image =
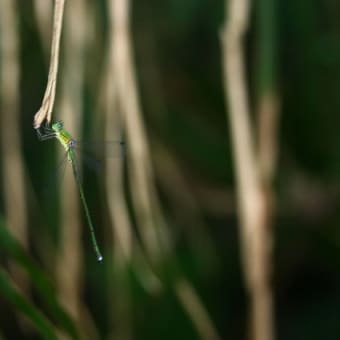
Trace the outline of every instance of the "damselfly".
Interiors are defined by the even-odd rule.
[[[99,248],[95,233],[94,227],[85,196],[83,188],[81,181],[79,169],[75,153],[75,149],[79,143],[64,129],[64,125],[63,121],[58,121],[52,124],[51,127],[47,125],[36,127],[35,126],[39,140],[44,141],[55,138],[59,141],[66,151],[68,161],[71,163],[74,176],[79,190],[80,196],[85,213],[86,218],[89,228],[93,246],[97,259],[100,263],[103,259],[103,257]],[[114,146],[115,148],[120,147],[122,148],[124,143],[120,142],[107,143]]]

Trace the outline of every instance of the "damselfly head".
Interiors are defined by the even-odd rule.
[[[59,131],[63,130],[64,124],[64,122],[60,120],[60,121],[55,122],[57,123],[52,124],[52,129],[57,132],[61,132]]]

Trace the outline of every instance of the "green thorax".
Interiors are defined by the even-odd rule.
[[[55,137],[56,137],[67,152],[68,156],[68,158],[71,162],[74,157],[74,154],[72,146],[74,145],[74,141],[70,134],[65,130],[64,129],[64,125],[63,121],[59,121],[53,124],[52,125],[52,129],[55,133]]]
[[[70,134],[66,131],[65,130],[61,130],[56,133],[56,137],[63,146],[67,152],[68,150],[69,152],[70,144],[73,140],[73,139]]]

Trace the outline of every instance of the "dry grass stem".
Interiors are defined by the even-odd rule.
[[[222,38],[223,39],[225,90],[225,96],[229,110],[229,117],[235,162],[235,170],[238,186],[238,197],[241,227],[242,256],[247,287],[251,300],[251,313],[253,329],[253,339],[258,340],[270,340],[274,339],[273,328],[273,311],[271,291],[269,285],[269,276],[270,268],[268,236],[267,232],[268,222],[266,211],[266,197],[263,191],[255,149],[255,144],[250,122],[245,76],[245,68],[242,44],[244,35],[249,21],[250,2],[246,0],[231,0],[226,3],[226,22]]]
[[[65,0],[55,0],[54,13],[53,31],[51,49],[50,65],[47,85],[41,107],[37,112],[34,117],[33,125],[35,128],[40,126],[46,119],[50,124],[52,117],[52,113],[54,105],[59,61],[59,54],[61,33],[62,29],[64,8]]]
[[[25,187],[24,165],[22,160],[21,147],[20,120],[18,103],[20,102],[19,87],[19,77],[20,79],[18,42],[19,32],[17,32],[18,24],[16,3],[11,0],[1,0],[0,5],[0,70],[1,132],[2,157],[5,212],[7,223],[12,233],[20,242],[26,248],[28,242],[27,219],[27,209],[25,201],[26,196]],[[26,275],[15,266],[11,266],[13,270],[13,275],[17,283],[24,289],[26,285]]]
[[[164,225],[154,188],[154,177],[151,164],[149,148],[141,112],[138,94],[136,87],[135,74],[132,57],[129,23],[129,1],[125,0],[114,0],[110,2],[110,12],[113,19],[112,25],[114,46],[113,45],[114,54],[113,56],[115,80],[119,105],[126,128],[128,143],[129,166],[131,185],[134,189],[133,198],[134,205],[143,242],[151,259],[155,262],[159,260],[164,248],[160,247],[160,238],[166,239],[161,235]]]

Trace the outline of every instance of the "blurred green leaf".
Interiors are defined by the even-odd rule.
[[[0,293],[30,320],[31,320],[33,325],[45,339],[58,339],[55,333],[54,327],[37,308],[22,295],[15,286],[11,279],[8,275],[4,270],[0,269]]]
[[[56,298],[57,294],[53,288],[51,283],[46,277],[42,271],[31,259],[28,254],[24,251],[20,245],[13,237],[5,226],[2,220],[0,218],[0,249],[4,252],[27,272],[34,288],[38,291],[39,296],[46,305],[50,314],[60,328],[61,328],[74,339],[79,339],[78,332],[73,322],[60,305]]]

